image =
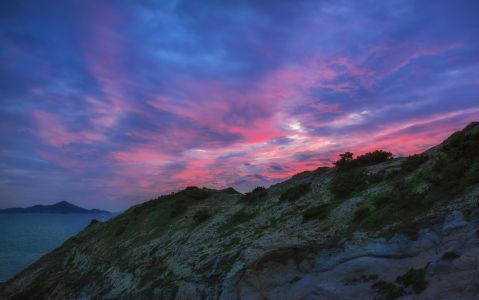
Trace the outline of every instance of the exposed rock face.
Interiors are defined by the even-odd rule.
[[[478,266],[479,250],[479,124],[474,123],[425,154],[407,159],[401,158],[349,168],[324,168],[296,175],[289,180],[266,189],[258,189],[246,196],[229,189],[219,191],[192,187],[133,207],[124,213],[104,223],[92,223],[81,232],[10,280],[0,288],[0,299],[292,299],[477,299],[479,292]]]
[[[445,223],[421,230],[419,239],[411,240],[404,236],[398,235],[389,240],[358,235],[339,248],[311,250],[299,253],[293,249],[279,261],[273,255],[256,266],[246,269],[238,284],[223,293],[221,299],[267,299],[388,299],[388,290],[381,292],[378,283],[385,282],[399,290],[404,299],[476,299],[479,294],[479,236],[476,231],[479,226],[479,209],[473,212],[470,222],[466,222],[460,212],[454,211],[452,217],[447,217]],[[407,274],[411,268],[424,271],[424,277],[427,287],[418,295],[412,286],[406,286],[396,280],[402,275]]]

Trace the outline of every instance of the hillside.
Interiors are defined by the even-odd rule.
[[[35,205],[30,207],[22,208],[14,208],[0,209],[0,214],[7,214],[30,213],[59,213],[63,214],[74,213],[110,213],[107,211],[96,209],[90,209],[90,210],[79,207],[70,203],[66,201],[62,201],[51,205]]]
[[[454,134],[441,144],[422,154],[404,158],[391,158],[382,152],[366,154],[355,159],[348,155],[343,156],[335,168],[320,168],[314,171],[301,173],[284,182],[266,189],[258,188],[244,196],[232,189],[220,190],[193,187],[134,206],[106,223],[94,221],[81,232],[13,278],[0,288],[0,299],[68,299],[91,298],[136,299],[394,299],[406,296],[410,299],[474,299],[479,293],[478,263],[479,245],[479,123],[472,123],[463,130]]]

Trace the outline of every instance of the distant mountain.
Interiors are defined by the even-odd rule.
[[[60,213],[64,214],[73,213],[110,213],[107,211],[97,209],[93,209],[89,210],[74,205],[66,201],[62,201],[52,205],[37,205],[29,207],[23,208],[14,208],[0,209],[0,214],[28,213]]]

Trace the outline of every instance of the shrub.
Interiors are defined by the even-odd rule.
[[[211,195],[211,192],[205,188],[201,189],[197,187],[191,186],[189,187],[188,187],[184,190],[177,193],[176,194],[177,196],[191,199],[197,201],[202,200],[206,198]]]
[[[410,294],[405,288],[411,288],[417,294],[421,292],[427,288],[427,282],[425,279],[426,273],[424,269],[416,269],[412,268],[405,274],[396,278],[396,284],[391,282],[381,281],[375,282],[371,287],[377,291],[380,296],[376,298],[379,299],[393,300],[405,295]]]
[[[126,230],[127,228],[127,224],[122,224],[118,226],[115,231],[115,236],[119,236],[123,234]]]
[[[370,211],[371,210],[367,207],[361,207],[355,211],[353,221],[356,222],[360,221],[364,219],[369,215]]]
[[[390,219],[390,211],[378,210],[377,211],[373,211],[369,214],[363,216],[365,217],[361,220],[358,219],[358,222],[360,222],[360,226],[369,229],[374,229],[379,227]]]
[[[425,278],[426,274],[426,273],[425,269],[417,269],[411,268],[407,273],[403,275],[398,277],[395,281],[402,284],[406,287],[412,287],[413,289],[416,293],[420,293],[421,292],[427,288],[427,282]]]
[[[416,154],[414,155],[408,156],[403,162],[401,166],[401,169],[408,172],[416,170],[417,168],[428,160],[428,156],[424,154]]]
[[[355,160],[353,157],[353,153],[349,152],[344,153],[339,155],[340,159],[333,164],[338,168],[347,169],[362,166],[368,166],[387,161],[393,158],[393,153],[381,150],[374,150],[376,151],[366,153],[357,157]]]
[[[327,204],[323,204],[318,206],[312,207],[303,212],[303,218],[305,221],[313,219],[323,219],[327,217],[329,212]]]
[[[253,193],[261,193],[267,190],[263,187],[261,186],[259,186],[252,190]]]
[[[298,199],[305,194],[310,190],[310,183],[302,183],[297,185],[286,190],[286,191],[282,193],[280,197],[280,201],[294,201]]]
[[[187,211],[188,207],[212,195],[212,191],[205,188],[200,189],[199,187],[190,186],[185,189],[181,191],[158,197],[157,200],[152,202],[152,204],[147,207],[143,207],[140,209],[151,209],[151,205],[155,204],[157,202],[165,203],[165,201],[171,203],[169,208],[170,216],[172,217],[176,217],[183,214]]]
[[[170,214],[171,217],[176,217],[183,214],[187,211],[188,206],[187,205],[184,201],[177,200],[172,203]]]
[[[353,170],[346,172],[338,172],[334,177],[331,182],[329,186],[330,191],[337,197],[342,198],[346,197],[350,195],[354,192],[363,190],[367,184],[367,177],[366,173],[362,170]]]
[[[377,299],[381,299],[392,300],[400,297],[404,295],[405,293],[404,289],[403,288],[398,286],[393,283],[384,281],[379,281],[374,283],[371,287],[377,291],[382,297],[374,298]]]
[[[301,280],[303,278],[299,276],[296,276],[290,280],[290,284],[296,283],[297,282]]]
[[[448,138],[443,144],[442,150],[453,160],[464,159],[470,161],[470,159],[479,159],[479,124],[477,121],[476,123],[472,123],[461,131],[455,133]]]
[[[245,222],[248,221],[254,217],[254,215],[249,213],[244,209],[242,209],[229,218],[220,228],[221,231],[225,231]]]
[[[241,242],[241,238],[239,237],[235,237],[231,239],[230,242],[231,244],[236,245],[234,244],[239,244]]]
[[[349,152],[346,152],[342,154],[339,154],[340,158],[338,161],[334,162],[334,165],[338,167],[345,167],[350,165],[353,160],[353,153]]]
[[[468,184],[475,183],[469,181],[470,179],[474,180],[474,165],[472,165],[470,160],[463,158],[454,158],[446,156],[436,159],[430,171],[426,178],[432,185],[431,195],[434,193],[438,200],[446,200],[461,193]]]
[[[392,185],[392,189],[386,194],[382,197],[387,197],[396,207],[410,211],[416,211],[431,206],[432,202],[430,198],[426,197],[426,194],[422,193],[415,192],[409,184],[404,180],[396,180]]]
[[[371,165],[387,161],[393,158],[393,154],[390,152],[385,151],[381,150],[374,150],[376,151],[366,153],[357,157],[355,160],[356,161],[358,165],[365,166]]]
[[[432,204],[432,200],[424,194],[414,192],[408,184],[402,180],[397,180],[391,183],[391,189],[382,193],[372,196],[371,201],[375,208],[374,210],[368,211],[359,209],[355,215],[355,221],[359,222],[359,225],[363,227],[372,229],[377,228],[388,223],[399,221],[409,214],[413,214],[428,207]]]
[[[466,173],[465,176],[467,183],[472,184],[479,183],[479,163],[476,162],[474,165],[472,165]]]
[[[259,200],[267,195],[267,190],[263,187],[260,186],[253,189],[253,191],[249,193],[246,193],[241,199],[241,200],[249,202],[253,202]]]
[[[469,124],[464,130],[455,133],[448,138],[443,144],[443,150],[449,155],[455,158],[479,158],[479,122]]]
[[[205,209],[203,209],[196,212],[193,217],[194,221],[199,224],[207,220],[210,216],[209,212]]]
[[[367,183],[372,184],[378,183],[384,180],[385,176],[384,172],[376,172],[378,173],[368,174],[367,177]]]
[[[88,226],[90,226],[96,224],[101,223],[99,220],[95,219],[91,219],[91,220]]]

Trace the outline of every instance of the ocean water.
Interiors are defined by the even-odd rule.
[[[66,240],[80,231],[90,223],[91,219],[96,219],[102,221],[109,219],[114,214],[0,214],[0,282],[4,282],[45,254],[59,246]]]

